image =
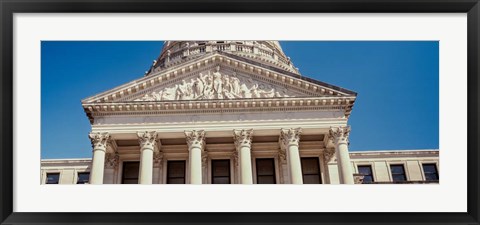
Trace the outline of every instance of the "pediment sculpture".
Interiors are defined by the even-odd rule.
[[[261,98],[284,97],[292,97],[294,94],[287,91],[287,89],[282,87],[278,87],[271,84],[255,81],[250,77],[238,76],[234,71],[231,74],[221,73],[218,65],[213,72],[209,71],[205,74],[200,73],[198,76],[189,80],[182,80],[179,84],[175,84],[165,88],[148,93],[139,98],[135,99],[135,101],[153,101],[176,100],[191,100],[214,99],[227,99],[250,98]]]

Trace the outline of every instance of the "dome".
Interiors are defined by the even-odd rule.
[[[289,57],[285,55],[278,41],[165,41],[164,45],[159,57],[154,63],[151,69],[147,72],[147,76],[153,73],[169,67],[173,65],[181,64],[204,55],[211,54],[215,52],[224,52],[247,58],[251,60],[256,60],[263,64],[266,64],[290,72],[298,74],[298,69],[294,67]]]

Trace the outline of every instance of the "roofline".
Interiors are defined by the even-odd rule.
[[[254,65],[259,66],[261,66],[273,71],[287,75],[291,76],[295,78],[313,83],[319,85],[327,87],[337,91],[342,92],[356,96],[357,96],[357,93],[351,90],[347,89],[337,86],[333,85],[320,81],[307,77],[297,74],[284,70],[251,60],[247,58],[243,57],[233,54],[225,52],[220,51],[216,51],[213,53],[218,53],[218,54],[227,56],[238,60],[242,60]]]

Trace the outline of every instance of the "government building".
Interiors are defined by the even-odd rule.
[[[336,184],[439,183],[439,150],[365,151],[349,153],[349,134],[351,129],[347,124],[357,96],[353,91],[302,76],[283,51],[278,41],[166,41],[161,53],[143,77],[107,91],[82,100],[82,106],[93,128],[89,134],[92,145],[92,159],[69,159],[41,160],[41,184],[288,184]]]

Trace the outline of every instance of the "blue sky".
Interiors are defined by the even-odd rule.
[[[287,41],[281,43],[283,49],[303,75],[321,81],[352,90],[358,93],[357,100],[349,120],[352,130],[350,137],[350,151],[408,149],[438,149],[439,145],[439,44],[435,41],[408,42],[402,41],[390,42],[327,41],[323,42],[311,41]],[[88,120],[81,106],[81,100],[143,76],[144,72],[159,55],[163,42],[137,41],[133,42],[107,41],[70,41],[66,42],[52,41],[42,41],[41,73],[41,158],[64,158],[91,157],[91,146],[87,135],[91,128]]]

